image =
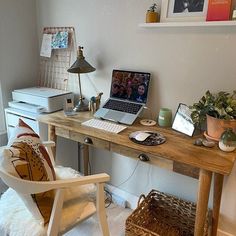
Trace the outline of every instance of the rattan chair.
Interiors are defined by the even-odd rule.
[[[32,228],[32,235],[40,235],[54,236],[63,234],[74,227],[77,224],[97,212],[101,230],[104,236],[109,236],[109,231],[106,216],[104,198],[104,183],[109,181],[109,176],[105,173],[87,176],[82,176],[69,179],[64,179],[46,182],[41,182],[24,180],[13,176],[8,173],[0,166],[0,176],[4,183],[10,187],[2,196],[0,200],[0,236],[6,235],[23,236],[24,227]],[[49,223],[45,226],[40,225],[32,218],[24,204],[18,196],[17,193],[24,194],[32,194],[44,192],[49,190],[55,190],[55,196],[53,206]],[[64,204],[64,195],[69,188],[70,188],[89,184],[96,184],[96,204],[91,200],[86,202],[83,198],[81,206],[81,197],[73,199],[71,203]],[[54,163],[51,150],[52,143],[50,141],[44,145],[47,147],[52,163]],[[71,214],[71,209],[78,209],[79,215],[75,217]],[[69,210],[66,209],[67,206],[71,206]],[[67,168],[69,171],[73,169]],[[68,219],[71,217],[72,215],[72,219]]]

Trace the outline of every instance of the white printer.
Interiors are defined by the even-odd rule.
[[[56,89],[49,88],[43,87],[35,87],[31,88],[27,88],[15,90],[11,93],[14,101],[8,103],[10,107],[6,108],[5,107],[6,128],[7,126],[8,139],[14,132],[14,127],[18,125],[20,117],[23,121],[27,124],[39,135],[42,141],[48,141],[48,126],[45,124],[38,121],[38,116],[43,116],[47,113],[52,112],[63,109],[63,105],[65,101],[65,98],[73,98],[73,93]],[[56,160],[58,165],[69,166],[73,168],[78,167],[78,154],[79,152],[77,143],[73,141],[59,137],[57,139],[57,156]],[[45,114],[41,112],[46,112]],[[68,158],[68,153],[70,154]]]
[[[74,95],[70,92],[52,88],[42,87],[32,87],[30,88],[18,89],[13,91],[12,93],[13,101],[9,102],[9,106],[13,108],[15,108],[35,113],[41,113],[43,112],[48,113],[57,111],[63,109],[63,105],[66,98],[70,97],[71,99]]]

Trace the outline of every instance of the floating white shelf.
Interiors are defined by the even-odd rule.
[[[146,28],[150,28],[167,27],[202,27],[225,26],[236,26],[236,21],[205,21],[203,22],[170,22],[152,23],[143,23],[139,24],[139,27]]]

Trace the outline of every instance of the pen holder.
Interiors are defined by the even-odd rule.
[[[159,126],[164,127],[171,127],[172,123],[172,111],[170,109],[166,108],[161,108],[159,112],[158,121]]]

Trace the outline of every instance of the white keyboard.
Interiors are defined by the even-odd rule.
[[[115,123],[110,122],[97,119],[90,119],[90,120],[83,122],[82,125],[99,129],[109,132],[116,133],[118,133],[127,128],[126,126],[117,124]]]

